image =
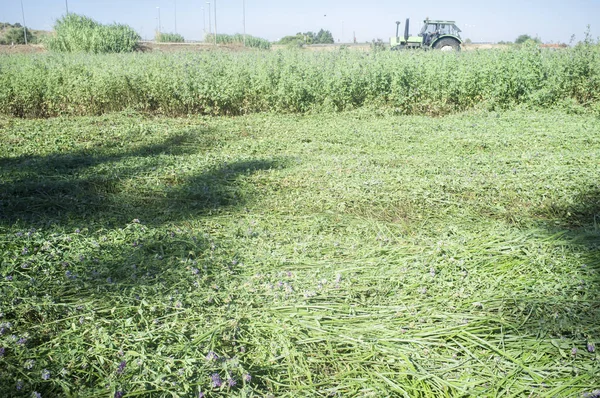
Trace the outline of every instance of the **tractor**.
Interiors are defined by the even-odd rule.
[[[390,45],[392,51],[407,49],[438,49],[444,51],[460,51],[462,40],[460,37],[461,30],[456,26],[454,21],[432,20],[426,19],[422,28],[418,36],[411,36],[409,33],[410,20],[406,18],[404,33],[404,37],[399,37],[399,32],[400,22],[396,22],[397,28],[395,37],[390,38]]]

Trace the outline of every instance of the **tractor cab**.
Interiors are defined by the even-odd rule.
[[[423,37],[423,43],[425,46],[429,46],[438,38],[442,36],[449,36],[460,39],[460,34],[461,30],[456,26],[454,21],[444,21],[432,20],[426,19],[419,35],[421,37]]]
[[[400,22],[396,22],[397,28],[395,37],[390,38],[390,44],[391,50],[414,49],[420,48],[423,49],[439,49],[443,51],[460,51],[460,46],[462,42],[460,35],[461,30],[456,25],[454,21],[440,20],[432,20],[426,19],[420,33],[416,36],[411,36],[409,33],[410,22],[407,18],[404,30],[404,35],[402,38],[399,33]]]

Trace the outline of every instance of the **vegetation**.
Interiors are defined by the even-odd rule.
[[[181,43],[185,42],[185,41],[184,37],[180,34],[174,33],[168,33],[160,32],[162,33],[157,33],[155,37],[155,41],[159,42],[174,43]]]
[[[381,39],[377,38],[379,39],[373,39],[370,44],[371,51],[385,51],[389,50],[389,45]]]
[[[259,114],[233,118],[156,118],[130,112],[96,117],[41,120],[0,119],[2,138],[0,142],[0,390],[7,396],[99,396],[212,397],[381,396],[437,397],[494,396],[580,397],[597,388],[600,360],[600,257],[598,166],[600,118],[545,111],[474,112],[440,118],[397,116],[364,109],[341,114],[293,116]]]
[[[0,22],[0,29],[5,30],[3,29],[18,28],[22,28],[22,25],[19,23],[18,22],[14,24],[4,22]]]
[[[93,115],[128,109],[170,115],[202,114],[231,115],[270,111],[291,113],[341,111],[367,106],[383,107],[402,114],[428,114],[437,115],[477,108],[494,109],[509,109],[517,106],[570,108],[582,106],[597,110],[600,97],[600,45],[587,42],[563,51],[544,50],[532,44],[504,50],[450,54],[438,52],[374,52],[370,54],[351,52],[304,53],[295,51],[264,53],[231,53],[219,52],[170,55],[158,54],[111,55],[60,55],[46,54],[33,57],[0,57],[0,113],[25,117],[43,117],[63,115]]]
[[[316,44],[332,44],[335,42],[333,37],[330,31],[321,29],[318,33],[311,32],[307,32],[303,33],[300,32],[293,36],[286,36],[279,40],[278,44],[283,45]]]
[[[27,28],[25,28],[25,33],[23,27],[11,27],[4,31],[0,39],[0,45],[25,44],[25,34],[27,37],[27,44],[33,44],[37,43],[37,37]]]
[[[71,13],[57,20],[54,27],[55,35],[51,36],[47,41],[47,46],[51,51],[64,52],[68,53],[72,52],[103,53],[114,53],[133,52],[137,47],[138,43],[141,38],[132,28],[126,25],[120,24],[103,25],[88,17]]]
[[[529,41],[537,43],[541,43],[541,39],[538,37],[530,37],[532,36],[526,34],[522,34],[515,39],[515,44],[523,44]]]
[[[246,35],[245,39],[245,43],[247,47],[255,48],[260,49],[271,49],[271,44],[268,40],[256,37],[250,35]],[[232,35],[224,34],[217,34],[217,44],[230,44],[243,45],[244,41],[244,34],[236,34]],[[215,40],[214,34],[208,34],[205,38],[205,42],[213,43]]]

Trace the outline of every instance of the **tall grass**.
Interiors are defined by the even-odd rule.
[[[50,37],[47,41],[46,45],[51,51],[64,52],[113,53],[133,52],[141,38],[132,28],[126,25],[116,23],[108,25],[103,25],[88,17],[75,14],[69,14],[56,21],[54,28],[55,35]]]
[[[180,34],[174,33],[168,33],[160,32],[162,33],[157,33],[155,37],[155,41],[159,42],[172,43],[181,43],[185,42],[185,41],[184,37]]]
[[[61,115],[90,115],[126,109],[175,115],[190,114],[232,115],[266,111],[293,112],[341,111],[366,106],[384,107],[403,114],[444,114],[473,108],[506,109],[521,105],[538,107],[583,105],[597,109],[600,101],[600,45],[590,43],[559,51],[545,50],[532,46],[494,51],[470,52],[451,54],[436,52],[379,52],[367,54],[344,51],[328,53],[307,53],[296,51],[232,53],[222,52],[177,54],[89,55],[68,55],[9,56],[0,58],[0,113],[25,117],[43,117]]]
[[[245,43],[247,47],[257,48],[262,49],[271,49],[271,44],[268,40],[256,37],[250,35],[246,35],[245,39]],[[244,35],[240,34],[228,35],[230,34],[217,34],[217,44],[244,44]],[[205,41],[210,43],[214,43],[215,39],[214,34],[207,34],[205,40]]]

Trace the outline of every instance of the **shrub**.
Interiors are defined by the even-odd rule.
[[[8,45],[13,44],[25,44],[25,34],[27,35],[27,44],[33,44],[37,42],[37,37],[31,33],[29,29],[25,28],[25,33],[24,35],[23,28],[13,27],[8,29],[3,38],[0,38],[0,44],[4,44]]]
[[[247,47],[257,48],[262,49],[271,49],[271,44],[268,40],[256,37],[250,35],[246,35],[245,43]],[[244,44],[244,35],[240,34],[229,35],[227,34],[217,34],[217,44]],[[216,40],[214,34],[208,34],[205,39],[206,42],[212,43]]]
[[[157,42],[172,43],[181,43],[185,42],[185,41],[184,37],[180,34],[174,33],[157,33],[155,36],[155,41]]]
[[[525,34],[521,34],[523,35],[518,36],[516,40],[515,39],[515,44],[523,44],[529,41],[532,41],[536,43],[541,43],[541,39],[537,37],[534,38],[529,35]]]
[[[141,37],[130,27],[126,25],[116,23],[108,25],[103,25],[88,17],[75,14],[69,14],[56,21],[54,28],[55,35],[48,39],[47,46],[51,51],[64,52],[116,53],[130,52],[135,50]]]

